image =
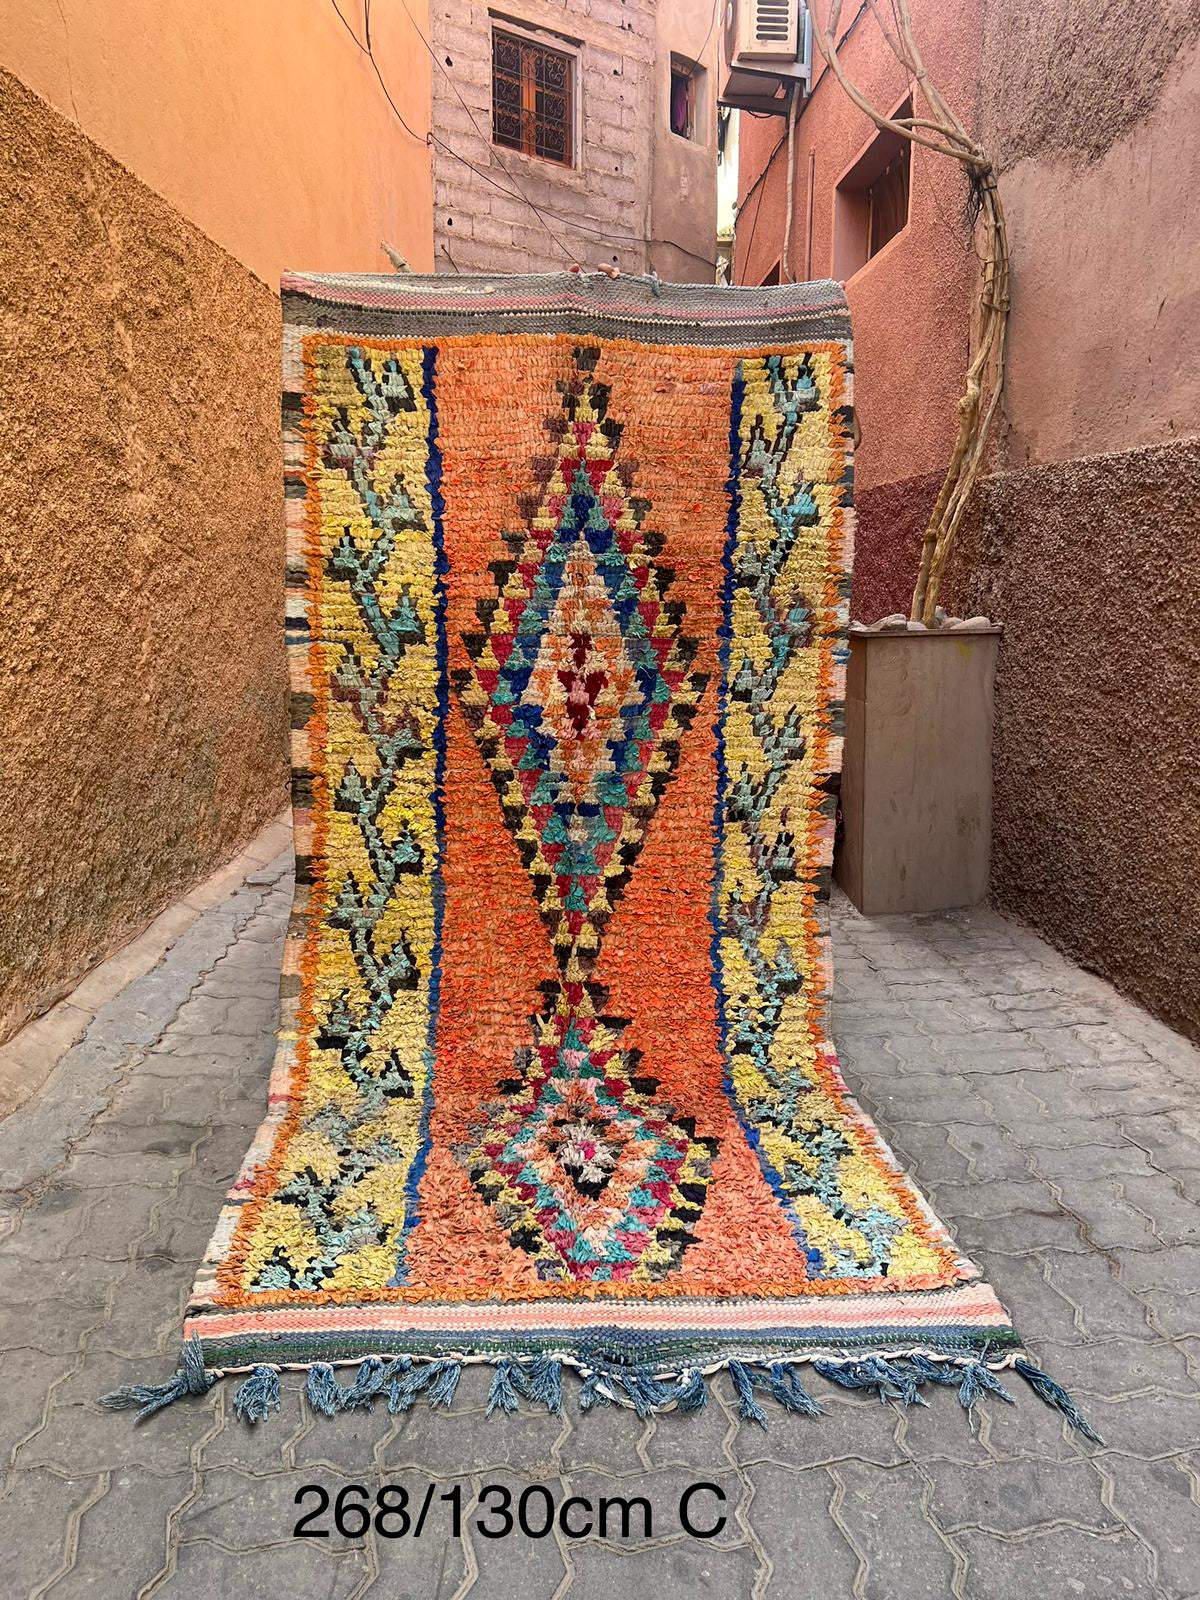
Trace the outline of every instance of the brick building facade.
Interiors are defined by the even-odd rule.
[[[521,0],[513,11],[498,12],[477,0],[435,0],[430,17],[433,76],[435,259],[438,272],[561,270],[565,265],[611,266],[627,272],[657,271],[665,280],[711,282],[715,276],[717,16],[713,0],[681,0],[665,7],[648,0],[589,0],[585,7],[558,0]]]

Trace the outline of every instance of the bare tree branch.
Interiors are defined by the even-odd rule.
[[[979,227],[983,235],[979,294],[978,341],[958,404],[958,430],[948,469],[924,535],[910,613],[912,618],[933,626],[941,581],[984,457],[988,436],[999,405],[1004,379],[1005,335],[1009,303],[1009,253],[1004,215],[991,162],[982,147],[969,136],[929,76],[914,36],[908,0],[893,0],[896,29],[890,27],[877,0],[865,1],[890,49],[915,82],[929,109],[930,117],[889,118],[877,109],[846,73],[836,44],[843,0],[831,0],[824,25],[813,7],[812,34],[828,65],[851,100],[878,126],[958,161],[968,170],[979,201]]]

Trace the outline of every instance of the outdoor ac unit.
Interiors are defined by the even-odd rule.
[[[745,62],[794,61],[798,54],[799,14],[801,7],[793,0],[731,0],[726,10],[737,20],[736,57]]]
[[[792,93],[803,93],[811,79],[811,23],[804,0],[726,0],[721,47],[720,102],[736,108],[764,112],[785,112]]]

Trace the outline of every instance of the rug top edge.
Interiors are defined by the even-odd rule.
[[[618,300],[628,303],[631,299],[648,310],[666,311],[686,306],[719,305],[731,313],[787,313],[817,311],[849,314],[843,284],[830,278],[778,285],[725,285],[670,282],[646,275],[623,274],[613,279],[602,273],[487,274],[329,273],[294,271],[282,273],[279,292],[319,298],[352,299],[360,294],[410,300],[417,306],[440,298],[477,303],[480,309],[503,309],[510,299],[523,293],[536,295],[546,309],[559,301],[564,309],[578,309],[581,300],[602,309]]]

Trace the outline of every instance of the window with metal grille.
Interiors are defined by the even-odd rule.
[[[499,145],[569,166],[574,165],[573,122],[574,57],[523,37],[494,29],[493,34],[492,77],[493,141]]]

